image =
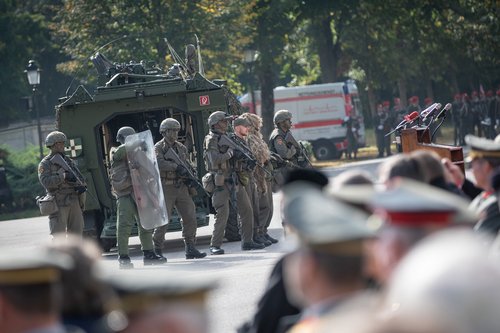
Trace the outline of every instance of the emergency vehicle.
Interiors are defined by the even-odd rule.
[[[365,146],[365,133],[360,100],[357,87],[352,79],[344,82],[311,85],[291,87],[278,87],[274,89],[274,97],[275,111],[286,109],[292,113],[293,135],[298,140],[311,142],[315,157],[319,160],[338,159],[347,148],[347,129],[343,124],[347,117],[351,117],[359,123],[358,136],[358,147]],[[261,115],[261,96],[260,91],[254,91],[255,103],[252,103],[251,94],[245,94],[240,99],[242,106],[248,108],[249,112]]]

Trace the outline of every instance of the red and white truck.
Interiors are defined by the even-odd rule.
[[[360,101],[357,88],[353,80],[342,82],[291,87],[278,87],[274,89],[275,112],[279,110],[285,109],[291,112],[293,116],[292,120],[294,137],[298,140],[308,141],[312,144],[314,154],[318,160],[338,159],[348,146],[346,136],[347,130],[343,123],[348,116],[357,119],[359,123],[359,133],[358,146],[365,146],[365,134]],[[240,102],[252,113],[261,114],[261,102],[260,91],[254,91],[255,100],[253,104],[249,93],[240,97]]]

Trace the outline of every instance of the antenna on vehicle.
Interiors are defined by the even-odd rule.
[[[200,74],[204,76],[204,71],[202,59],[201,54],[200,43],[198,38],[196,34],[195,34],[198,59],[198,70]]]
[[[186,65],[182,58],[177,54],[175,50],[171,45],[166,37],[165,36],[164,40],[174,61],[174,63],[180,64],[180,73],[181,73],[183,78],[184,78],[188,77],[188,73],[186,71],[187,66]]]
[[[99,47],[92,52],[90,56],[86,57],[89,59],[91,59],[91,57],[99,51],[113,43],[119,40],[129,37],[128,35],[123,35],[112,40]],[[65,93],[66,97],[72,85],[75,80],[75,77],[73,77]]]

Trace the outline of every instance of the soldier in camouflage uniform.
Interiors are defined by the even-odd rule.
[[[117,234],[118,260],[121,268],[133,268],[129,255],[129,239],[134,223],[139,222],[139,218],[134,194],[125,144],[125,138],[130,135],[135,134],[135,130],[130,127],[123,127],[118,130],[116,140],[122,144],[112,153],[111,161],[110,180],[113,193],[117,201]],[[142,227],[140,223],[137,223],[140,242],[144,256],[143,261],[145,265],[164,264],[167,259],[154,253],[153,248],[152,230],[147,230]]]
[[[248,113],[244,113],[241,117],[249,121],[251,125],[247,137],[247,142],[249,147],[257,161],[262,167],[269,171],[269,174],[260,168],[256,168],[252,177],[253,187],[254,229],[254,241],[262,240],[259,242],[268,245],[279,241],[268,234],[268,228],[271,222],[273,214],[273,200],[272,185],[273,179],[272,175],[273,169],[269,148],[260,131],[262,127],[262,118],[256,114]]]
[[[208,123],[210,130],[204,141],[204,156],[208,172],[212,175],[215,187],[212,197],[212,204],[216,212],[213,234],[210,245],[210,253],[213,255],[220,255],[225,253],[221,247],[228,218],[231,195],[234,201],[239,200],[243,197],[241,194],[236,198],[239,189],[237,177],[233,177],[238,166],[234,164],[242,157],[236,155],[234,150],[228,146],[219,144],[219,139],[227,133],[229,117],[222,111],[216,111],[209,116]],[[252,225],[253,213],[248,201],[244,201],[238,202],[238,214],[243,226],[242,231],[247,230],[245,226]],[[243,232],[242,237],[242,250],[248,250],[262,248],[260,245],[253,242],[251,234]]]
[[[52,195],[56,200],[58,211],[49,216],[49,224],[50,234],[54,236],[59,233],[71,233],[82,236],[84,223],[83,215],[84,199],[86,188],[83,179],[77,179],[81,174],[72,160],[64,154],[64,150],[66,139],[66,135],[58,131],[53,131],[46,136],[45,145],[51,150],[50,154],[44,157],[39,164],[38,169],[38,177],[40,182],[48,194]],[[73,171],[67,171],[60,165],[55,163],[50,159],[59,154]]]
[[[167,210],[168,216],[171,216],[174,206],[182,219],[182,235],[184,239],[185,247],[185,255],[186,259],[204,258],[206,253],[198,251],[195,246],[197,225],[196,216],[196,208],[193,200],[190,194],[195,194],[195,190],[191,185],[192,181],[189,177],[189,173],[183,165],[178,164],[174,161],[166,156],[167,152],[172,148],[182,161],[186,161],[186,166],[190,167],[193,173],[194,169],[189,163],[189,157],[187,148],[178,141],[178,133],[181,127],[179,122],[172,118],[166,118],[160,125],[160,133],[164,138],[155,144],[155,149]],[[157,254],[161,255],[162,248],[167,228],[167,224],[155,229],[154,236],[155,250]]]
[[[275,175],[273,187],[274,192],[278,191],[284,183],[285,176],[288,171],[295,168],[305,167],[307,163],[304,156],[302,156],[300,147],[298,147],[291,143],[290,140],[287,141],[288,136],[293,137],[290,131],[292,124],[291,120],[293,115],[287,110],[280,110],[275,113],[273,120],[275,125],[275,128],[270,136],[269,143],[269,147],[271,152],[276,154],[278,159],[275,168]]]
[[[238,175],[238,179],[240,187],[238,193],[237,199],[238,211],[239,215],[242,211],[242,207],[245,213],[252,211],[247,221],[252,221],[246,226],[241,219],[242,233],[247,235],[243,238],[245,244],[250,240],[258,244],[262,244],[262,248],[273,244],[266,239],[262,239],[259,226],[260,222],[257,217],[259,208],[256,203],[255,182],[256,169],[255,167],[258,162],[252,152],[248,144],[248,133],[252,124],[247,119],[240,116],[233,121],[234,134],[230,134],[231,138],[236,142],[247,149],[251,154],[250,156],[255,159],[250,161],[243,158],[235,162],[235,164]],[[243,231],[244,228],[248,230]]]

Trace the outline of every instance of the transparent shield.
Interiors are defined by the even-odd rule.
[[[127,136],[125,142],[134,193],[136,201],[140,222],[143,228],[148,229],[153,229],[168,223],[168,217],[162,189],[159,171],[155,154],[153,141],[151,132],[149,130]]]

